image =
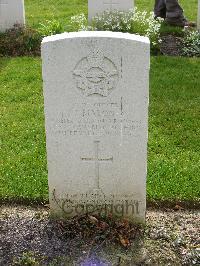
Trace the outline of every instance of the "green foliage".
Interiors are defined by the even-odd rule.
[[[151,57],[150,93],[149,133],[148,160],[148,185],[147,187],[149,199],[178,199],[182,200],[187,199],[194,200],[199,198],[199,180],[200,158],[200,145],[199,141],[200,129],[200,121],[199,117],[200,107],[199,103],[200,91],[200,70],[199,66],[200,62],[199,58],[191,58],[171,57],[161,56],[161,57]]]
[[[184,36],[182,44],[182,54],[185,56],[194,57],[192,56],[200,57],[200,32],[196,30],[189,30],[187,29],[183,32],[185,33]]]
[[[31,27],[22,28],[16,27],[5,33],[0,33],[0,56],[11,56],[34,55],[40,55],[40,46],[42,37],[48,35],[61,33],[65,30],[69,31],[73,31],[81,28],[81,24],[85,24],[87,28],[87,0],[76,0],[72,1],[68,0],[61,0],[57,1],[49,0],[45,1],[41,0],[36,1],[26,0],[25,4],[27,25],[31,25]],[[134,21],[134,25],[132,25],[131,32],[150,37],[152,45],[151,44],[152,51],[157,53],[159,44],[159,33],[173,33],[179,36],[183,36],[181,28],[177,27],[172,27],[163,22],[158,34],[155,30],[155,22],[152,20],[153,16],[151,12],[150,20],[147,19],[144,24],[139,21]],[[188,18],[195,20],[197,12],[197,0],[192,0],[188,3],[186,0],[182,0],[181,3]],[[149,12],[153,10],[154,2],[153,0],[136,0],[136,5],[138,8],[138,14],[145,14],[140,10],[146,10]],[[74,15],[83,12],[84,18],[78,15],[79,17],[79,25],[74,24],[72,28],[70,25],[70,18]],[[124,24],[123,19],[121,18],[121,23],[120,27],[123,32],[129,31],[129,26]],[[186,48],[184,51],[185,55],[190,54],[188,55],[194,54],[194,51],[189,51]],[[103,28],[100,21],[96,21],[99,28]],[[35,31],[31,28],[37,29]]]
[[[52,20],[47,20],[46,23],[40,23],[40,27],[39,27],[38,31],[43,37],[53,35],[62,33],[64,30],[63,26],[61,24],[58,20],[54,19]]]
[[[183,30],[183,28],[181,27],[176,26],[172,26],[167,23],[164,21],[161,26],[160,33],[162,35],[171,34],[172,36],[172,34],[176,36],[181,37],[184,35]]]
[[[148,199],[155,200],[189,200],[196,200],[199,196],[199,171],[200,165],[199,126],[199,90],[200,76],[199,59],[195,59],[159,57],[152,58],[151,75],[149,130],[148,183],[147,190]],[[0,58],[0,75],[1,119],[2,125],[0,130],[1,138],[1,152],[0,199],[28,200],[33,201],[38,200],[47,201],[48,195],[44,124],[43,103],[40,58]],[[40,23],[44,24],[53,17],[63,25],[68,25],[71,16],[84,12],[86,20],[87,8],[87,0],[61,0],[57,1],[49,0],[45,1],[41,0],[36,1],[26,0],[25,5],[26,9],[27,23],[37,29]],[[41,34],[27,27],[13,29],[5,33],[0,34],[0,55],[9,55],[40,54]],[[197,12],[197,0],[181,0],[187,18],[195,20]],[[137,0],[136,4],[140,10],[153,10],[154,0]],[[175,27],[168,27],[167,31],[174,31]],[[167,28],[162,23],[163,33]],[[178,34],[181,29],[177,29]]]
[[[15,259],[14,260],[12,264],[14,266],[39,266],[41,265],[37,258],[36,258],[34,253],[32,252],[25,252],[23,253],[21,258]]]
[[[145,11],[141,12],[136,9],[125,12],[121,11],[106,11],[101,15],[94,17],[91,23],[88,26],[86,17],[82,14],[75,16],[71,17],[71,22],[76,30],[91,30],[104,31],[125,32],[132,33],[148,37],[150,38],[152,48],[158,48],[160,40],[160,31],[162,19],[155,20],[153,12],[149,13]]]
[[[29,56],[33,55],[38,56],[40,55],[40,50],[42,38],[49,35],[58,34],[64,31],[62,25],[55,19],[51,21],[46,21],[46,24],[40,24],[40,28],[37,30],[33,29],[29,27],[24,27],[17,25],[16,25],[11,29],[7,31],[4,33],[0,33],[0,56],[24,56],[29,55]]]
[[[77,14],[84,13],[87,18],[88,0],[56,0],[58,1],[52,0],[39,0],[35,1],[31,0],[25,0],[26,16],[27,24],[32,26],[30,27],[38,28],[40,23],[45,23],[46,20],[52,20],[52,16],[53,17],[58,20],[64,25],[69,24],[71,15],[72,16]],[[198,0],[180,0],[181,7],[183,7],[185,16],[190,20],[196,21],[197,15],[197,9],[198,3],[197,5]],[[149,12],[153,11],[154,3],[155,5],[155,0],[135,0],[135,6],[137,6],[140,11],[146,10]]]
[[[0,56],[12,56],[33,55],[39,55],[40,53],[41,35],[35,30],[27,27],[23,27],[16,25],[11,29],[9,30],[4,33],[0,33]]]
[[[200,145],[198,136],[200,135],[199,104],[200,86],[200,60],[196,58],[173,58],[163,56],[151,57],[150,96],[149,131],[148,162],[148,172],[147,195],[149,200],[196,200],[199,196]],[[42,200],[46,201],[48,196],[44,119],[44,111],[42,91],[41,68],[41,62],[39,58],[0,58],[1,116],[1,159],[2,163],[0,179],[0,199],[29,200],[29,201]]]
[[[93,30],[93,28],[88,26],[88,21],[86,17],[82,12],[81,14],[74,16],[71,17],[70,23],[72,31],[87,30]]]
[[[41,67],[40,59],[34,58],[19,57],[17,58],[0,58],[0,88],[1,108],[0,106],[1,120],[0,134],[1,144],[1,157],[0,192],[0,198],[20,200],[44,201],[48,199],[48,191],[47,180],[45,142],[43,95],[42,90]]]
[[[37,30],[33,29],[29,27],[24,27],[17,25],[15,25],[12,29],[8,30],[4,33],[0,33],[0,56],[24,56],[29,55],[29,56],[33,55],[38,56],[40,55],[40,50],[42,38],[45,36],[62,33],[64,30],[62,26],[58,21],[54,19],[54,20],[50,21],[46,21],[46,24],[40,24],[40,28]]]
[[[71,16],[72,16],[79,13],[84,12],[84,14],[87,14],[88,2],[88,0],[47,0],[36,0],[38,1],[30,0],[26,0],[25,2],[26,14],[26,20],[28,25],[37,29],[40,27],[40,23],[45,24],[47,20],[52,20],[52,18],[59,21],[62,25],[66,25],[70,24],[70,20]]]

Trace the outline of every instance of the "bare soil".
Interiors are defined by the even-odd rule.
[[[95,265],[101,266],[114,265],[131,265],[200,265],[200,231],[199,227],[200,221],[199,211],[169,210],[164,211],[152,210],[147,210],[146,226],[143,232],[145,234],[137,239],[132,238],[130,245],[125,245],[126,242],[121,241],[121,245],[112,239],[104,238],[98,234],[89,237],[85,237],[76,230],[76,234],[71,234],[70,228],[61,226],[61,222],[53,221],[49,218],[49,208],[35,208],[20,206],[11,206],[5,205],[0,207],[0,265],[4,266],[11,265],[80,265],[84,266]],[[95,227],[96,218],[90,218]]]
[[[162,43],[160,45],[160,50],[161,54],[169,56],[181,56],[182,54],[181,50],[182,46],[182,38],[171,34],[166,34],[168,35],[163,35],[161,39],[162,39]]]

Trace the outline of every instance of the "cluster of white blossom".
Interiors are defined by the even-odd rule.
[[[192,56],[200,57],[200,32],[197,30],[192,30],[188,28],[185,28],[184,31],[184,37],[182,43],[182,54],[185,56],[194,57]]]
[[[89,30],[89,26],[87,24],[87,20],[86,16],[82,13],[78,15],[76,15],[71,17],[71,21],[70,21],[73,26],[74,27],[78,30],[80,31],[84,31]]]
[[[160,30],[163,19],[154,19],[154,15],[153,12],[149,13],[145,11],[140,11],[136,8],[130,10],[126,12],[120,11],[114,10],[116,11],[106,11],[101,15],[94,17],[90,24],[88,26],[87,19],[84,14],[77,15],[71,18],[71,24],[78,30],[95,30],[104,31],[109,30],[107,31],[127,32],[141,35],[149,37],[151,41],[152,47],[155,47],[161,42],[160,37]]]
[[[151,12],[149,17],[146,18],[146,23],[148,24],[148,28],[147,28],[145,36],[150,37],[148,38],[152,39],[152,43],[153,45],[157,45],[157,41],[159,43],[161,43],[160,35],[160,31],[161,25],[164,20],[161,18],[154,19],[156,18],[154,18],[154,14],[155,13]],[[154,36],[154,38],[151,37]]]

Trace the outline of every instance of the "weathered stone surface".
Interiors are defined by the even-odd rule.
[[[17,24],[23,25],[25,22],[25,20],[24,1],[25,0],[0,0],[0,32],[3,32],[11,28],[16,24]]]
[[[100,14],[107,10],[114,11],[112,10],[127,11],[135,6],[134,5],[134,0],[88,0],[88,17],[90,21],[95,15]]]
[[[77,33],[68,33],[44,38],[42,45],[43,73],[48,164],[48,172],[51,210],[53,214],[72,216],[86,211],[91,212],[99,206],[102,213],[118,215],[141,221],[145,221],[146,174],[147,160],[148,104],[149,60],[149,42],[148,38],[135,35],[109,32],[79,32]]]

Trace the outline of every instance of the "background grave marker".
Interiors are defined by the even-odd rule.
[[[3,32],[11,28],[16,24],[24,25],[25,23],[25,17],[24,4],[24,0],[0,0],[0,32]]]
[[[107,10],[111,11],[116,10],[123,11],[127,11],[134,8],[133,0],[88,0],[88,17],[90,21],[95,15],[100,14]]]

